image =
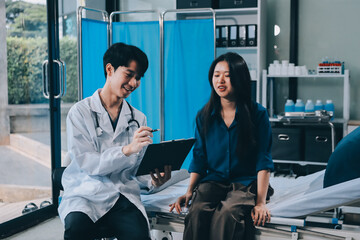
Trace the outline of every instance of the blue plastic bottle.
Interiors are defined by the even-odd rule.
[[[305,106],[302,100],[301,99],[297,99],[296,101],[295,108],[295,112],[305,112]]]
[[[310,100],[307,100],[305,107],[305,112],[313,112],[315,111],[313,102],[311,101],[313,100],[308,99]]]
[[[331,120],[335,119],[334,118],[334,105],[332,101],[333,100],[326,100],[325,108],[324,109],[328,112],[331,117]]]
[[[293,101],[294,100],[288,99],[287,100],[285,106],[285,112],[294,112],[295,110],[295,105]]]
[[[324,110],[324,105],[323,105],[321,100],[317,99],[319,100],[316,100],[316,105],[315,103],[314,109],[315,111],[320,110]]]

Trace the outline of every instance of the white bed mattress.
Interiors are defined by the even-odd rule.
[[[278,217],[301,217],[313,213],[326,210],[360,200],[360,178],[349,181],[323,189],[323,182],[324,170],[313,174],[295,179],[283,177],[271,177],[270,184],[274,188],[275,192],[268,205],[272,215]],[[174,173],[171,182],[167,183],[167,187],[158,193],[146,195],[141,195],[142,201],[147,211],[164,212],[169,212],[169,204],[175,202],[177,198],[185,193],[189,182],[188,174],[183,171]]]

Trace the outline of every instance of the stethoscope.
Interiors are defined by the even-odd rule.
[[[129,131],[130,128],[130,123],[135,122],[137,127],[140,128],[140,124],[139,123],[134,117],[133,107],[126,101],[124,100],[128,105],[131,113],[131,118],[128,122],[129,127],[128,125],[126,128],[126,131]],[[95,128],[97,136],[100,137],[103,133],[103,131],[100,126],[99,123],[98,117],[96,112],[92,111],[93,114],[95,118],[96,123]],[[133,124],[132,126],[134,126]]]

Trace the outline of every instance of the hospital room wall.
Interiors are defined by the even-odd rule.
[[[120,6],[121,10],[136,10],[153,9],[162,10],[171,9],[175,9],[176,7],[176,0],[122,0],[118,2],[120,2]],[[148,20],[146,19],[141,19],[144,20]],[[135,15],[134,18],[136,17]],[[146,17],[148,16],[143,16]],[[140,19],[135,19],[138,20]]]
[[[345,68],[350,70],[350,82],[351,86],[350,99],[350,119],[355,120],[360,120],[360,109],[357,104],[360,100],[360,67],[360,50],[359,46],[360,40],[360,29],[358,25],[360,21],[360,1],[356,0],[336,1],[338,0],[319,0],[315,1],[309,0],[301,0],[299,3],[299,54],[298,59],[299,65],[306,65],[312,69],[326,56],[333,60],[337,59],[345,62]],[[321,99],[325,99],[325,94],[328,98],[332,98],[335,104],[335,113],[342,114],[342,81],[330,82],[326,90],[323,88],[326,83],[320,86],[313,82],[303,82],[299,83],[299,89],[303,89],[299,95],[304,99],[313,95],[319,95]]]
[[[360,82],[356,80],[360,78],[360,68],[358,68],[360,61],[358,58],[360,50],[357,45],[360,39],[360,33],[359,29],[356,25],[360,19],[358,12],[360,9],[360,1],[354,0],[339,1],[335,0],[319,0],[315,1],[307,0],[301,0],[299,3],[299,46],[298,65],[305,65],[310,69],[316,69],[317,64],[325,57],[336,58],[345,62],[345,67],[350,70],[351,92],[350,120],[360,120],[360,109],[354,105],[359,101]],[[290,1],[286,0],[267,0],[267,66],[274,60],[284,60],[289,59],[290,19]],[[325,100],[331,97],[335,103],[335,112],[341,114],[342,96],[342,89],[341,80],[329,81],[325,83],[322,81],[315,81],[313,80],[301,81],[298,88],[299,89],[298,96],[304,100],[310,98],[314,100],[318,98]],[[143,0],[122,0],[120,3],[121,10],[160,9],[173,9],[176,5],[176,0],[151,0],[147,1]],[[277,86],[276,92],[277,96],[276,108],[281,109],[288,94],[287,84]],[[274,36],[274,24],[280,25],[281,32],[278,36]],[[326,85],[326,91],[320,90]]]
[[[360,31],[357,25],[360,21],[360,1],[356,0],[337,1],[337,0],[303,0],[299,1],[298,52],[298,65],[306,65],[308,69],[316,69],[317,65],[327,56],[330,60],[339,60],[345,62],[345,68],[350,70],[350,82],[351,86],[350,97],[350,120],[360,120],[360,108],[356,105],[360,100],[360,83],[358,79],[360,78],[360,48],[357,46],[360,41]],[[267,19],[268,34],[267,39],[267,66],[275,60],[285,60],[289,59],[290,1],[284,0],[268,0]],[[298,84],[298,97],[304,100],[309,99],[315,100],[320,99],[324,100],[331,99],[335,102],[335,113],[338,117],[342,115],[342,111],[343,83],[341,79],[325,79],[327,80],[302,79]],[[282,81],[275,86],[276,99],[275,104],[275,109],[283,109],[286,100],[288,96],[288,85],[286,81]],[[279,25],[281,31],[278,36],[274,36],[274,24]]]
[[[267,27],[266,35],[267,42],[266,65],[267,66],[275,60],[289,60],[290,52],[290,2],[292,1],[286,0],[267,0],[267,17],[266,21]],[[289,94],[288,89],[288,85],[286,81],[278,81],[274,86],[274,92],[277,94],[274,100],[275,109],[281,109],[284,107],[284,103],[288,97]],[[277,26],[279,30],[275,35],[275,26]]]

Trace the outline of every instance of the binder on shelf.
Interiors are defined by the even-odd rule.
[[[227,47],[228,45],[228,26],[220,26],[221,31],[220,32],[220,36],[221,40],[220,43],[220,47]]]
[[[216,26],[216,47],[221,47],[221,34],[220,30],[221,32],[221,28],[220,26]]]
[[[245,25],[247,26],[246,45],[247,46],[257,46],[257,25],[255,24],[251,24],[249,25]]]
[[[238,37],[239,41],[238,42],[238,46],[243,47],[247,46],[246,45],[246,25],[239,25],[238,30]]]
[[[236,25],[230,25],[232,26],[228,26],[228,46],[231,47],[237,47],[238,45],[238,38],[237,40],[238,33],[237,35],[238,30],[238,26]]]

